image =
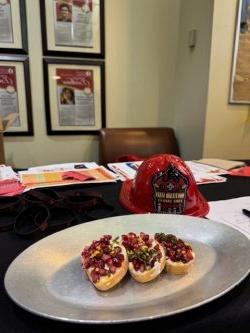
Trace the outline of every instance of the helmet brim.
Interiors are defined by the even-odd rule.
[[[134,205],[132,195],[132,190],[133,180],[127,180],[123,182],[120,193],[120,201],[125,208],[132,212],[140,214],[147,213],[155,213],[154,211],[150,211]],[[197,191],[197,200],[196,207],[195,207],[187,214],[188,213],[183,213],[183,215],[186,215],[200,217],[204,217],[208,214],[209,210],[209,206],[207,201],[199,191]]]

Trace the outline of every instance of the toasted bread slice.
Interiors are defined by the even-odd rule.
[[[195,254],[190,244],[187,243],[173,235],[161,233],[155,234],[155,239],[164,247],[166,258],[166,263],[165,268],[167,272],[171,274],[180,275],[188,273],[195,260]]]
[[[120,244],[116,238],[114,241],[110,235],[105,235],[97,241],[93,241],[91,245],[87,247],[85,247],[82,253],[82,265],[89,279],[92,283],[98,290],[105,291],[110,289],[119,283],[123,278],[126,274],[128,270],[128,259],[126,250],[123,245]]]
[[[122,236],[123,244],[126,249],[128,254],[129,266],[129,271],[132,277],[137,281],[141,283],[145,283],[150,281],[154,279],[161,273],[165,266],[165,254],[164,249],[158,242],[148,235],[141,232],[140,235],[138,235],[131,233]]]
[[[186,263],[184,263],[180,261],[172,261],[170,258],[166,259],[166,264],[165,268],[168,273],[176,275],[182,275],[188,273],[195,260],[195,254],[192,250],[192,253],[193,259]]]

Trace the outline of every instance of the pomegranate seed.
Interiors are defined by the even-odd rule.
[[[103,260],[98,260],[96,264],[98,268],[104,268],[105,266],[105,264]]]
[[[112,266],[113,262],[111,257],[110,260],[109,258],[106,262],[109,267]]]
[[[91,268],[90,267],[90,262],[89,258],[85,258],[87,259],[84,259],[84,265],[85,269]]]
[[[91,275],[92,281],[95,283],[97,283],[99,279],[99,275],[93,271],[92,270]]]
[[[139,269],[141,273],[142,271],[142,274],[145,270],[145,265],[143,263],[139,266],[141,267]]]
[[[111,256],[107,254],[103,254],[102,259],[103,260],[106,262],[109,261],[107,260],[111,258]]]
[[[113,258],[113,265],[116,267],[121,267],[121,263],[118,258]]]
[[[124,259],[124,255],[122,254],[118,254],[117,257],[119,260],[120,261],[122,262]]]
[[[99,273],[101,277],[102,276],[106,276],[108,273],[109,272],[105,269],[100,269]]]
[[[116,271],[116,267],[115,266],[111,266],[110,269],[110,271],[113,275]]]
[[[110,251],[109,247],[105,246],[103,249],[103,253],[108,254],[110,253]]]

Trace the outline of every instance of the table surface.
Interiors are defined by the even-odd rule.
[[[20,238],[12,231],[0,233],[0,273],[1,277],[0,292],[0,332],[5,333],[20,332],[24,333],[45,332],[83,332],[88,330],[102,332],[114,332],[126,330],[144,330],[148,329],[153,331],[155,328],[159,332],[231,332],[237,331],[241,332],[250,332],[250,275],[245,279],[235,288],[223,296],[207,304],[195,309],[187,311],[183,313],[164,318],[135,323],[126,324],[104,325],[89,325],[65,323],[58,321],[43,318],[25,311],[12,302],[6,293],[4,288],[3,281],[6,270],[12,261],[24,250],[39,239],[28,240]],[[227,182],[218,184],[210,184],[198,186],[200,190],[208,201],[228,199],[241,196],[250,196],[250,178],[228,176]],[[121,181],[116,183],[96,185],[84,185],[84,189],[89,189],[101,192],[105,200],[116,207],[116,215],[125,215],[130,213],[120,205],[118,200],[121,185]]]

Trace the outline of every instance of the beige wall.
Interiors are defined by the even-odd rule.
[[[175,79],[176,56],[178,40],[179,12],[179,0],[107,0],[106,5],[106,44],[107,48],[106,55],[107,81],[107,126],[112,127],[133,127],[173,125],[174,105],[174,87],[173,83]]]
[[[106,103],[107,127],[121,126],[172,126],[174,111],[174,92],[175,66],[178,36],[179,0],[105,0],[106,50]],[[27,6],[28,33],[33,107],[34,129],[35,133],[34,137],[5,137],[6,163],[16,167],[24,167],[52,163],[75,161],[98,161],[98,140],[96,136],[47,136],[46,132],[43,84],[41,35],[40,21],[39,0],[26,0]]]
[[[182,0],[181,3],[179,33],[178,57],[177,63],[176,76],[175,128],[177,137],[180,145],[181,155],[184,159],[195,159],[202,157],[203,141],[205,124],[209,66],[211,38],[213,9],[213,0]],[[194,48],[189,48],[189,32],[196,29],[196,44]]]
[[[204,157],[237,158],[250,158],[250,124],[246,120],[250,112],[248,106],[228,105],[228,98],[234,35],[235,16],[237,0],[214,0],[214,14],[213,11],[213,0],[135,0],[105,0],[106,50],[106,110],[108,127],[145,126],[171,126],[175,127],[181,148],[182,156],[186,159]],[[27,6],[28,33],[35,137],[5,137],[6,163],[16,167],[23,167],[57,162],[98,160],[98,138],[94,136],[48,136],[46,133],[43,85],[41,36],[39,0],[26,0]],[[192,52],[188,47],[188,31],[192,29],[197,29],[197,46]],[[210,49],[212,35],[212,45]]]
[[[234,34],[237,0],[214,0],[214,6],[213,29],[212,39],[211,56],[209,79],[208,99],[207,104],[206,124],[204,142],[203,157],[212,157],[232,159],[250,159],[250,118],[247,123],[248,114],[250,113],[249,106],[237,105],[232,105],[228,104],[229,88],[231,71],[232,55],[234,44]]]

